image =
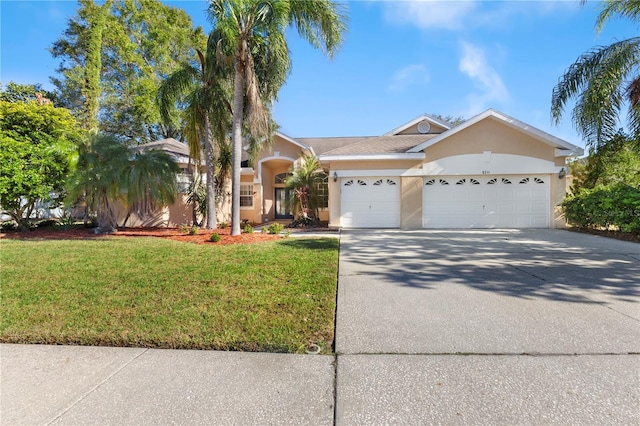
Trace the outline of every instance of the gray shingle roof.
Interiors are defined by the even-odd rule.
[[[365,155],[405,153],[410,149],[436,136],[435,134],[427,134],[425,135],[399,135],[383,136],[363,138],[361,140],[351,144],[342,146],[322,153],[325,155]]]
[[[365,137],[331,137],[309,138],[296,138],[296,140],[313,148],[316,155],[320,155],[332,150],[355,144],[362,141],[370,138],[370,135]]]
[[[189,157],[189,149],[187,145],[172,138],[164,139],[140,145],[137,148],[141,150],[149,150],[153,149],[162,150],[166,152],[173,153],[182,156]]]

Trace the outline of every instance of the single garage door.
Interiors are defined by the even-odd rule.
[[[360,178],[342,178],[341,183],[341,226],[357,228],[396,228],[400,226],[400,179],[396,177],[362,177]]]
[[[548,228],[550,223],[549,194],[549,175],[511,176],[500,176],[482,177],[476,176],[430,177],[424,178],[423,195],[423,228]]]

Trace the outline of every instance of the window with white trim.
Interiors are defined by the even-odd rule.
[[[253,208],[253,184],[240,184],[240,208]]]
[[[324,177],[323,182],[317,184],[317,195],[318,208],[323,209],[328,208],[328,178]]]

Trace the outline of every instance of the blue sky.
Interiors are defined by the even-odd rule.
[[[470,117],[489,108],[494,108],[579,146],[585,146],[571,126],[569,109],[559,126],[552,125],[549,112],[552,89],[568,66],[590,48],[637,35],[639,29],[632,22],[621,20],[610,21],[601,34],[596,35],[594,26],[599,4],[591,1],[582,7],[579,1],[385,1],[364,0],[346,2],[349,13],[349,28],[344,44],[332,61],[310,47],[292,32],[289,38],[293,69],[274,109],[274,115],[283,132],[293,137],[380,135],[424,113]],[[30,1],[0,0],[1,35],[0,78],[1,82],[41,83],[47,88],[58,64],[46,50],[61,34],[77,6],[75,1]],[[206,1],[166,1],[186,10],[197,25],[210,29],[204,13]]]

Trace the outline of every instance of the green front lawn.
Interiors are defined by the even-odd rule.
[[[189,244],[156,238],[108,238],[91,240],[42,240],[36,241],[2,240],[0,252],[1,305],[0,342],[121,346],[285,352],[304,352],[308,345],[315,343],[321,346],[324,353],[330,352],[333,339],[338,253],[338,239],[291,239],[255,244],[222,246]]]

